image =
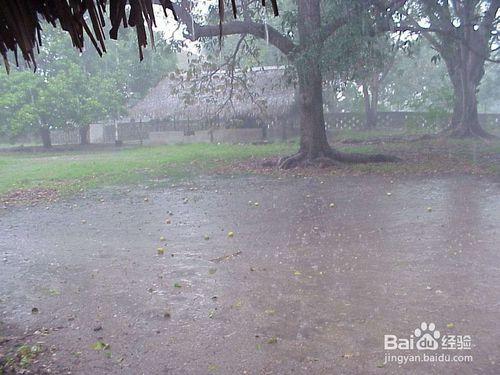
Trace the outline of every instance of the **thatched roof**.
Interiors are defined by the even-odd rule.
[[[270,118],[279,116],[290,112],[295,106],[295,83],[286,76],[284,67],[259,67],[246,72],[235,72],[234,86],[231,85],[231,76],[226,72],[219,72],[211,77],[211,82],[198,78],[187,79],[184,74],[182,78],[172,75],[164,79],[148,93],[146,97],[129,110],[129,115],[136,120],[160,120],[173,117],[197,119],[204,118],[208,119],[218,116],[224,118],[229,118],[241,116],[249,117]]]
[[[56,27],[60,27],[69,34],[75,47],[81,50],[84,45],[84,33],[88,36],[92,43],[99,53],[105,51],[105,37],[103,27],[105,23],[105,15],[108,0],[0,0],[0,53],[3,57],[5,65],[8,71],[8,50],[13,52],[18,63],[17,51],[20,50],[23,58],[29,64],[35,64],[35,52],[41,43],[41,21],[44,20]],[[120,25],[134,27],[137,33],[140,56],[142,60],[142,48],[147,45],[147,33],[148,29],[152,38],[152,27],[156,25],[153,7],[153,3],[161,4],[166,15],[166,9],[170,9],[175,15],[174,6],[171,0],[109,0],[109,17],[111,23],[110,38],[116,39]],[[219,0],[219,7],[220,21],[223,21],[225,0]],[[234,17],[236,15],[236,0],[231,0]],[[275,14],[277,14],[277,5],[276,0],[271,0]],[[127,8],[128,4],[130,7],[127,18]],[[265,6],[265,0],[261,2]]]

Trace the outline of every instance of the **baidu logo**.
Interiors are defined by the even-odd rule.
[[[430,323],[422,322],[419,327],[415,329],[409,337],[402,338],[392,334],[388,334],[384,335],[384,350],[413,350],[426,351],[424,350],[434,351],[440,349],[447,350],[445,349],[470,350],[472,346],[471,344],[472,340],[470,335],[442,335],[440,331],[436,329],[435,323]]]
[[[416,350],[434,350],[438,349],[439,345],[439,341],[438,341],[441,336],[434,323],[430,323],[422,322],[419,328],[415,328],[414,335],[417,340],[416,345]]]

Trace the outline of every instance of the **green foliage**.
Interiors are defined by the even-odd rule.
[[[46,25],[40,54],[37,58],[38,65],[36,73],[26,69],[13,69],[9,76],[3,70],[0,74],[0,139],[12,140],[21,135],[36,132],[40,126],[48,126],[53,129],[85,126],[91,123],[111,117],[116,117],[126,113],[126,104],[138,100],[167,73],[175,68],[175,58],[170,48],[160,34],[156,35],[156,50],[146,49],[144,59],[140,64],[137,55],[137,44],[133,31],[123,31],[118,42],[109,41],[108,52],[101,59],[93,49],[80,54],[72,47],[70,38],[63,32]]]
[[[453,92],[450,80],[444,62],[438,59],[433,59],[435,52],[425,43],[418,41],[413,43],[410,53],[399,53],[396,57],[393,65],[387,73],[380,91],[379,104],[379,110],[396,111],[413,111],[429,113],[429,118],[447,116],[452,111],[453,99]],[[347,82],[342,91],[341,102],[336,103],[337,109],[347,111],[362,112],[363,98],[357,81]]]
[[[36,110],[33,104],[33,95],[35,95],[34,88],[39,86],[42,82],[41,77],[25,72],[20,72],[9,77],[4,73],[0,75],[0,136],[11,138],[23,133],[26,127],[32,126],[37,121]]]
[[[392,102],[397,106],[402,108],[416,111],[440,113],[447,113],[451,112],[453,105],[453,93],[451,83],[446,68],[441,60],[433,60],[435,53],[427,44],[421,44],[416,48],[413,55],[407,58],[401,59],[389,75],[388,79],[390,83],[389,89],[392,94]]]

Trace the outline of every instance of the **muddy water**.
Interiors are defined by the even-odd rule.
[[[266,177],[202,180],[173,187],[145,190],[109,189],[48,207],[8,209],[0,214],[0,327],[10,334],[41,332],[28,338],[52,349],[41,359],[54,373],[93,374],[393,374],[500,374],[500,251],[500,187],[490,181],[471,177],[450,177],[394,179],[366,177],[273,179]],[[473,355],[473,363],[384,364],[384,334],[390,334],[409,339],[422,322],[434,322],[441,335],[471,335],[471,350],[447,350],[446,355]],[[99,339],[111,347],[99,352],[90,348]],[[389,354],[423,354],[415,351],[393,351]],[[166,248],[163,255],[156,254],[158,246]]]

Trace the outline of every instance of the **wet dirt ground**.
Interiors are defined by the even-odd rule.
[[[45,349],[38,357],[38,372],[47,369],[56,374],[479,374],[500,374],[500,186],[490,180],[469,176],[384,178],[379,176],[284,178],[255,176],[232,178],[202,179],[177,185],[152,189],[107,189],[46,206],[14,207],[0,211],[0,329],[3,336],[17,337],[18,342],[40,343]],[[408,339],[423,322],[434,322],[441,335],[470,335],[472,349],[436,351],[452,355],[473,355],[472,363],[384,363],[384,335],[391,334]],[[423,354],[419,350],[394,350],[390,354]]]

